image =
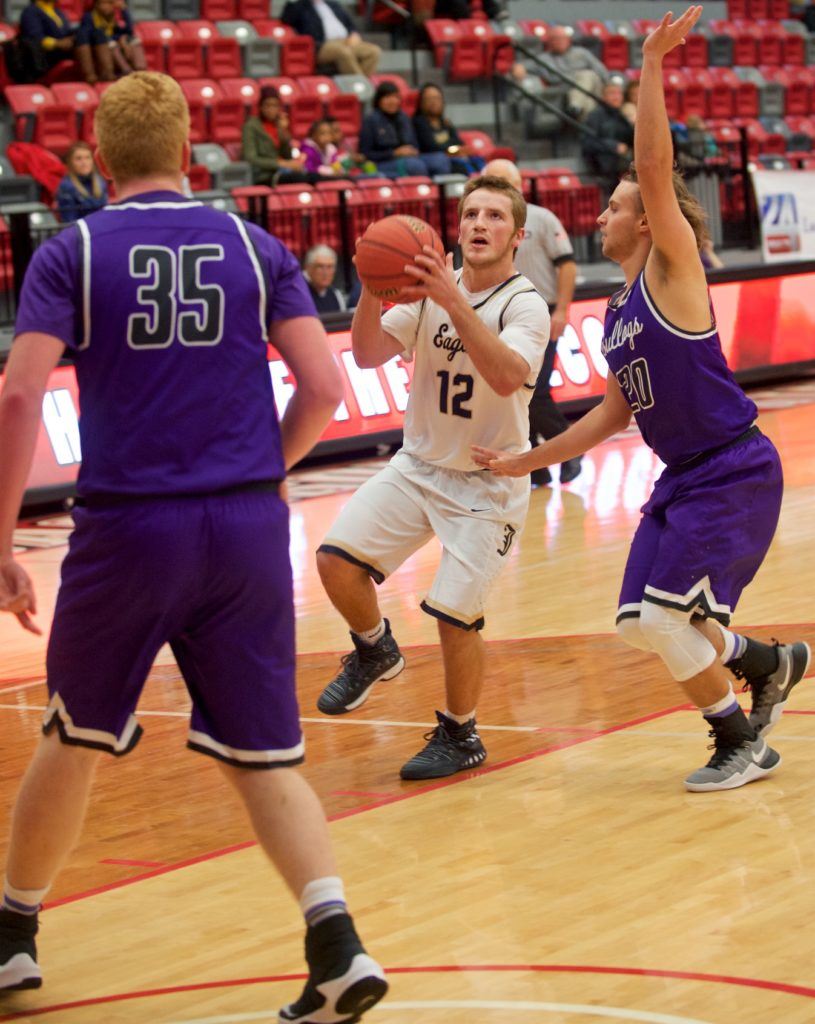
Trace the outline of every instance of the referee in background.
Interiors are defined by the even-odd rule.
[[[553,212],[543,207],[527,203],[527,218],[524,237],[515,256],[515,268],[530,280],[548,304],[551,317],[550,339],[529,408],[530,440],[533,447],[565,431],[570,424],[550,395],[550,383],[558,342],[568,322],[569,309],[573,296],[577,269],[571,242],[565,229]],[[516,165],[504,158],[489,162],[481,173],[505,179],[523,194],[521,174]],[[576,457],[560,465],[560,481],[564,484],[574,480],[581,471],[581,457]],[[551,483],[550,470],[546,468],[531,472],[532,486],[543,486]]]

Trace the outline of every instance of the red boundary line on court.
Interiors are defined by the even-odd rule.
[[[601,730],[594,734],[565,740],[549,747],[543,748],[467,773],[462,773],[435,783],[405,792],[379,798],[374,802],[329,815],[328,821],[337,821],[445,788],[519,764],[654,720],[667,716],[682,709],[685,705],[678,705]],[[251,840],[206,853],[134,876],[96,887],[86,891],[57,899],[43,905],[43,910],[48,910],[133,884],[246,849],[257,845],[256,841]]]
[[[512,972],[584,974],[663,978],[706,982],[772,991],[815,999],[815,988],[794,984],[734,976],[687,971],[584,965],[537,964],[515,965],[447,965],[386,968],[386,974],[391,975],[446,973]],[[195,983],[102,996],[14,1012],[0,1016],[0,1022],[99,1005],[190,992],[283,982],[305,980],[306,973],[296,973],[229,980]]]

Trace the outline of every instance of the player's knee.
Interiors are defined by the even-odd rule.
[[[694,628],[687,612],[644,601],[641,608],[640,629],[651,649],[660,656],[674,679],[679,682],[685,681],[707,669],[716,659],[716,650],[707,638]]]
[[[340,556],[329,551],[318,549],[316,556],[316,564],[323,585],[328,589],[333,586],[345,587],[351,585],[360,580],[364,580],[368,575],[366,570],[349,562]]]
[[[644,651],[651,651],[652,648],[642,631],[639,616],[628,616],[617,621],[616,628],[618,636],[623,642],[632,647]]]

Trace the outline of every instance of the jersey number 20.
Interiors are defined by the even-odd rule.
[[[144,311],[129,314],[127,326],[127,343],[133,349],[168,348],[176,338],[185,346],[215,346],[223,338],[225,296],[220,284],[201,284],[201,266],[204,262],[225,260],[221,244],[181,246],[178,251],[162,246],[135,246],[129,252],[129,268],[132,279],[147,281],[137,288],[136,301]],[[194,307],[179,314],[178,303]]]
[[[654,400],[647,362],[644,358],[638,358],[623,367],[616,375],[632,411],[636,413],[654,406]]]

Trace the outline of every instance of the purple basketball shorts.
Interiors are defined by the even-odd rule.
[[[170,643],[192,700],[188,747],[239,767],[266,768],[301,763],[304,752],[295,687],[294,617],[287,506],[276,493],[242,493],[221,496],[138,500],[114,507],[75,508],[75,527],[66,559],[46,658],[50,701],[42,727],[47,732],[56,728],[64,742],[92,747],[120,755],[132,749],[142,732],[134,713],[144,684],[160,646]]]

